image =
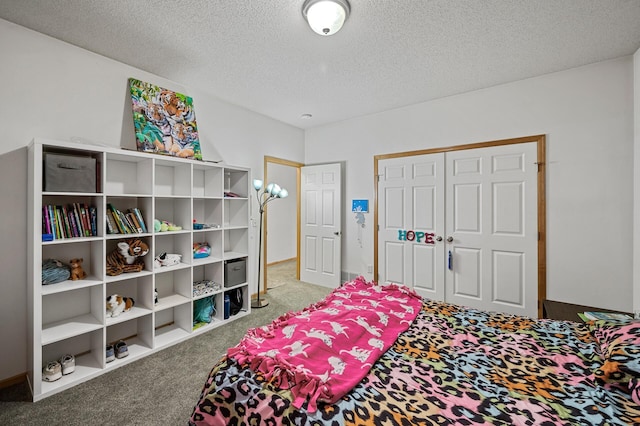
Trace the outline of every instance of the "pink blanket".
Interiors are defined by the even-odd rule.
[[[249,362],[253,371],[262,373],[267,381],[279,389],[288,389],[293,393],[294,405],[299,409],[307,400],[310,413],[317,410],[317,400],[333,403],[347,393],[364,377],[375,362],[413,322],[421,307],[421,298],[407,287],[395,285],[377,286],[360,277],[337,288],[323,300],[297,313],[288,313],[277,319],[270,325],[249,330],[238,346],[228,349],[228,356],[242,363]]]

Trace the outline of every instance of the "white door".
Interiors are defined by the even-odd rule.
[[[446,269],[446,301],[487,310],[537,317],[538,266],[537,253],[538,230],[537,219],[537,143],[527,143],[449,152],[446,156],[446,238],[452,238],[452,242],[447,242],[447,258],[451,254],[451,266]]]
[[[531,142],[384,160],[379,161],[378,207],[380,227],[378,237],[380,282],[400,282],[413,287],[419,294],[434,299],[482,309],[537,317],[538,266],[537,251],[537,143]],[[434,182],[420,182],[419,175],[426,175],[432,162]],[[418,235],[430,234],[434,241],[418,240]],[[410,177],[403,182],[400,176],[401,172]]]
[[[379,213],[378,262],[379,281],[385,283],[400,283],[414,288],[421,296],[437,300],[444,300],[445,271],[441,266],[444,262],[444,255],[442,237],[444,230],[444,153],[432,154],[382,160],[378,164],[378,209]]]
[[[300,280],[306,282],[336,288],[341,284],[341,165],[338,163],[322,165],[306,166],[301,168],[301,236],[300,259]]]

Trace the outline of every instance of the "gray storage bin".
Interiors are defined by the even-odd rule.
[[[44,190],[50,192],[79,192],[96,193],[96,159],[92,157],[45,153],[44,158]]]
[[[242,258],[240,259],[236,259],[225,261],[224,282],[224,287],[229,287],[237,285],[246,282],[246,258]]]

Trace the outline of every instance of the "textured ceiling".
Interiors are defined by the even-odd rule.
[[[640,47],[640,0],[351,0],[351,15],[340,32],[333,36],[323,37],[312,32],[303,19],[301,12],[302,0],[0,0],[0,17],[7,20],[190,87],[197,87],[218,98],[301,128],[311,127],[632,54]],[[311,119],[302,119],[301,114],[313,114]]]

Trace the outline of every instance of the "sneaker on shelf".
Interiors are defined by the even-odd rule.
[[[75,371],[75,359],[73,355],[67,354],[62,357],[59,362],[61,364],[62,374],[65,375],[72,373]]]
[[[42,381],[52,382],[57,380],[62,377],[62,368],[59,362],[54,361],[49,363],[43,368],[42,377]]]
[[[106,347],[106,362],[108,363],[116,359],[115,358],[114,346],[110,344],[109,343]]]
[[[129,354],[128,349],[126,343],[122,340],[120,340],[114,345],[115,353],[116,358],[120,359],[125,357]]]

